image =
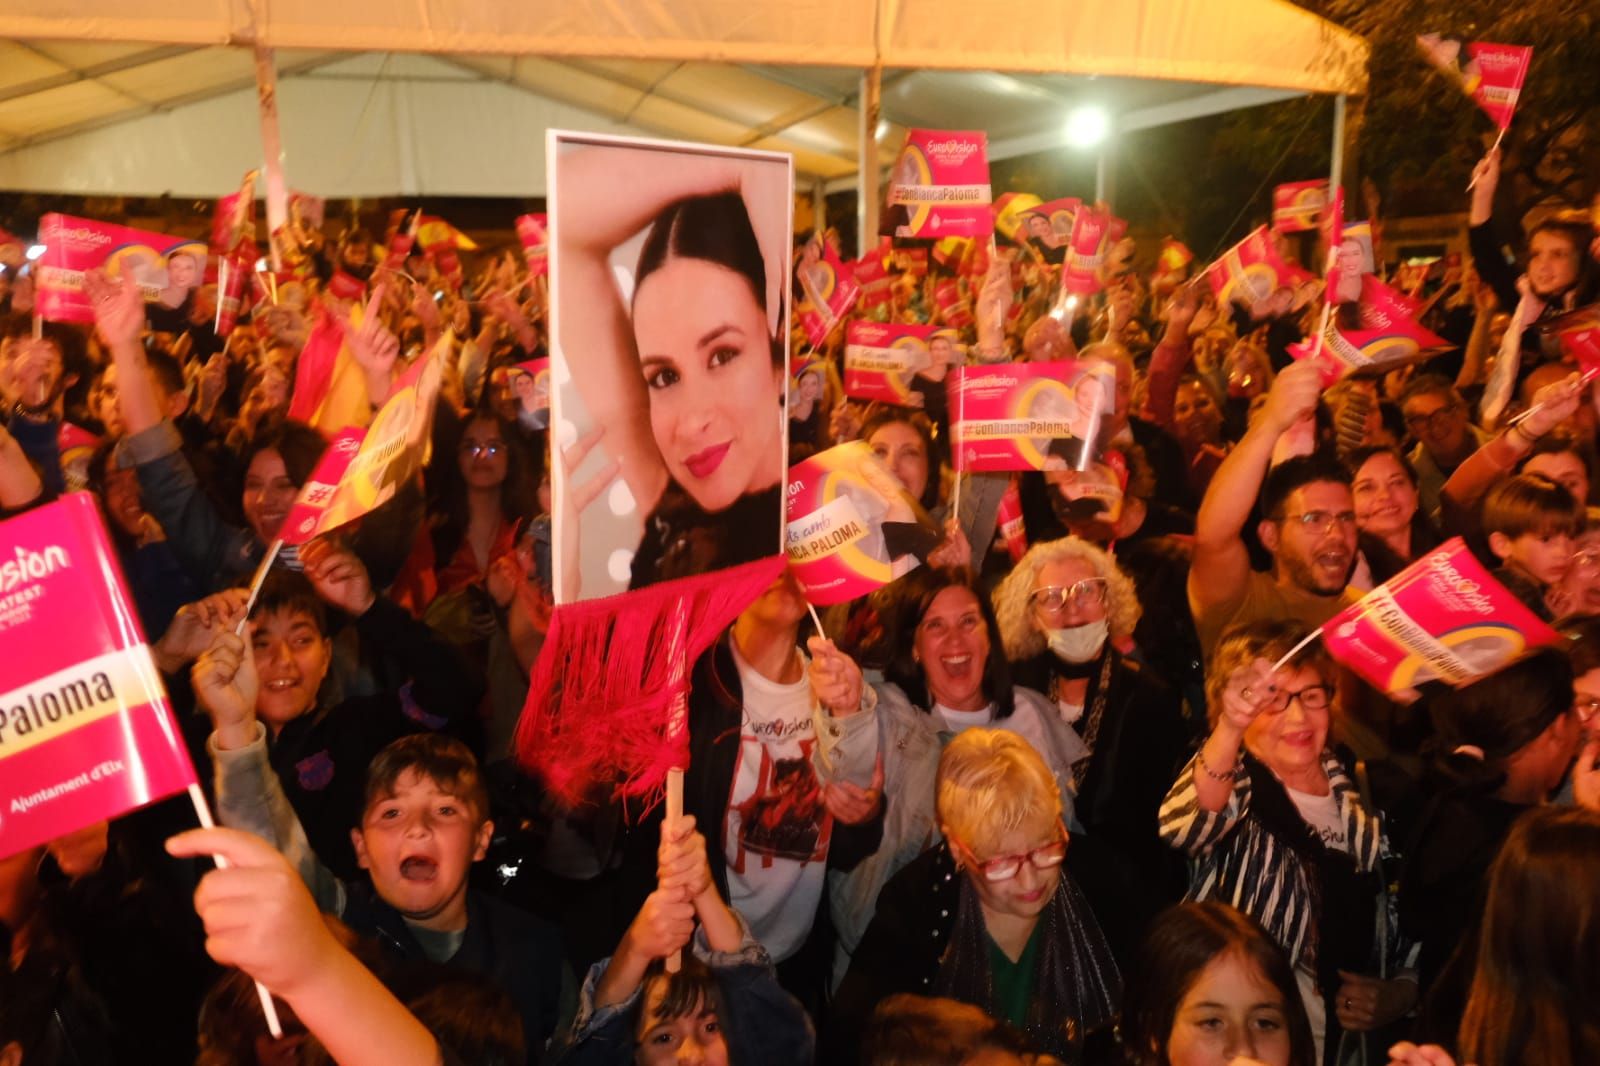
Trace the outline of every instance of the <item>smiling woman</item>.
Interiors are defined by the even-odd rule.
[[[554,220],[556,439],[562,449],[556,539],[562,565],[555,593],[563,603],[714,571],[779,552],[785,443],[783,338],[785,334],[789,164],[771,157],[659,145],[650,147],[604,142],[559,144],[555,155]],[[592,508],[603,494],[607,507]]]

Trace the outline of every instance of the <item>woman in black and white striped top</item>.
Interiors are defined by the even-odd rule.
[[[1361,974],[1391,973],[1395,944],[1387,932],[1394,927],[1379,861],[1387,851],[1379,814],[1364,805],[1345,762],[1326,745],[1334,692],[1332,663],[1320,650],[1310,651],[1275,673],[1270,666],[1304,635],[1290,623],[1254,623],[1236,628],[1222,639],[1208,671],[1208,702],[1213,730],[1201,750],[1181,772],[1160,810],[1162,839],[1191,856],[1190,899],[1226,902],[1255,918],[1289,955],[1320,1049],[1336,1050],[1342,1031],[1358,1033],[1390,1023],[1405,1014],[1416,1001],[1415,979],[1386,980]]]

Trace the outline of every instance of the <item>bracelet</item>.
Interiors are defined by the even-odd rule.
[[[1233,781],[1239,776],[1239,768],[1237,764],[1223,772],[1214,771],[1205,762],[1203,750],[1196,752],[1196,763],[1205,774],[1215,780],[1222,781]]]
[[[1535,436],[1529,433],[1524,427],[1525,422],[1518,422],[1507,429],[1508,434],[1512,432],[1519,434],[1530,447],[1537,445],[1542,436]]]

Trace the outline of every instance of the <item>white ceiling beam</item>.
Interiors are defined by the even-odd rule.
[[[42,92],[87,80],[95,80],[105,75],[117,73],[148,64],[165,60],[201,50],[195,46],[171,45],[141,51],[123,57],[82,68],[71,68],[61,73],[29,81],[0,90],[0,103],[35,93]],[[12,42],[51,62],[64,65],[61,60],[38,48],[23,42]]]

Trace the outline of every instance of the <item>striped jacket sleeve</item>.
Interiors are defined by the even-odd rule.
[[[1170,846],[1192,856],[1202,855],[1228,834],[1249,811],[1251,791],[1248,773],[1241,768],[1234,782],[1233,791],[1226,805],[1219,811],[1206,811],[1199,806],[1195,782],[1198,753],[1185,766],[1165,798],[1159,811],[1158,835]]]

